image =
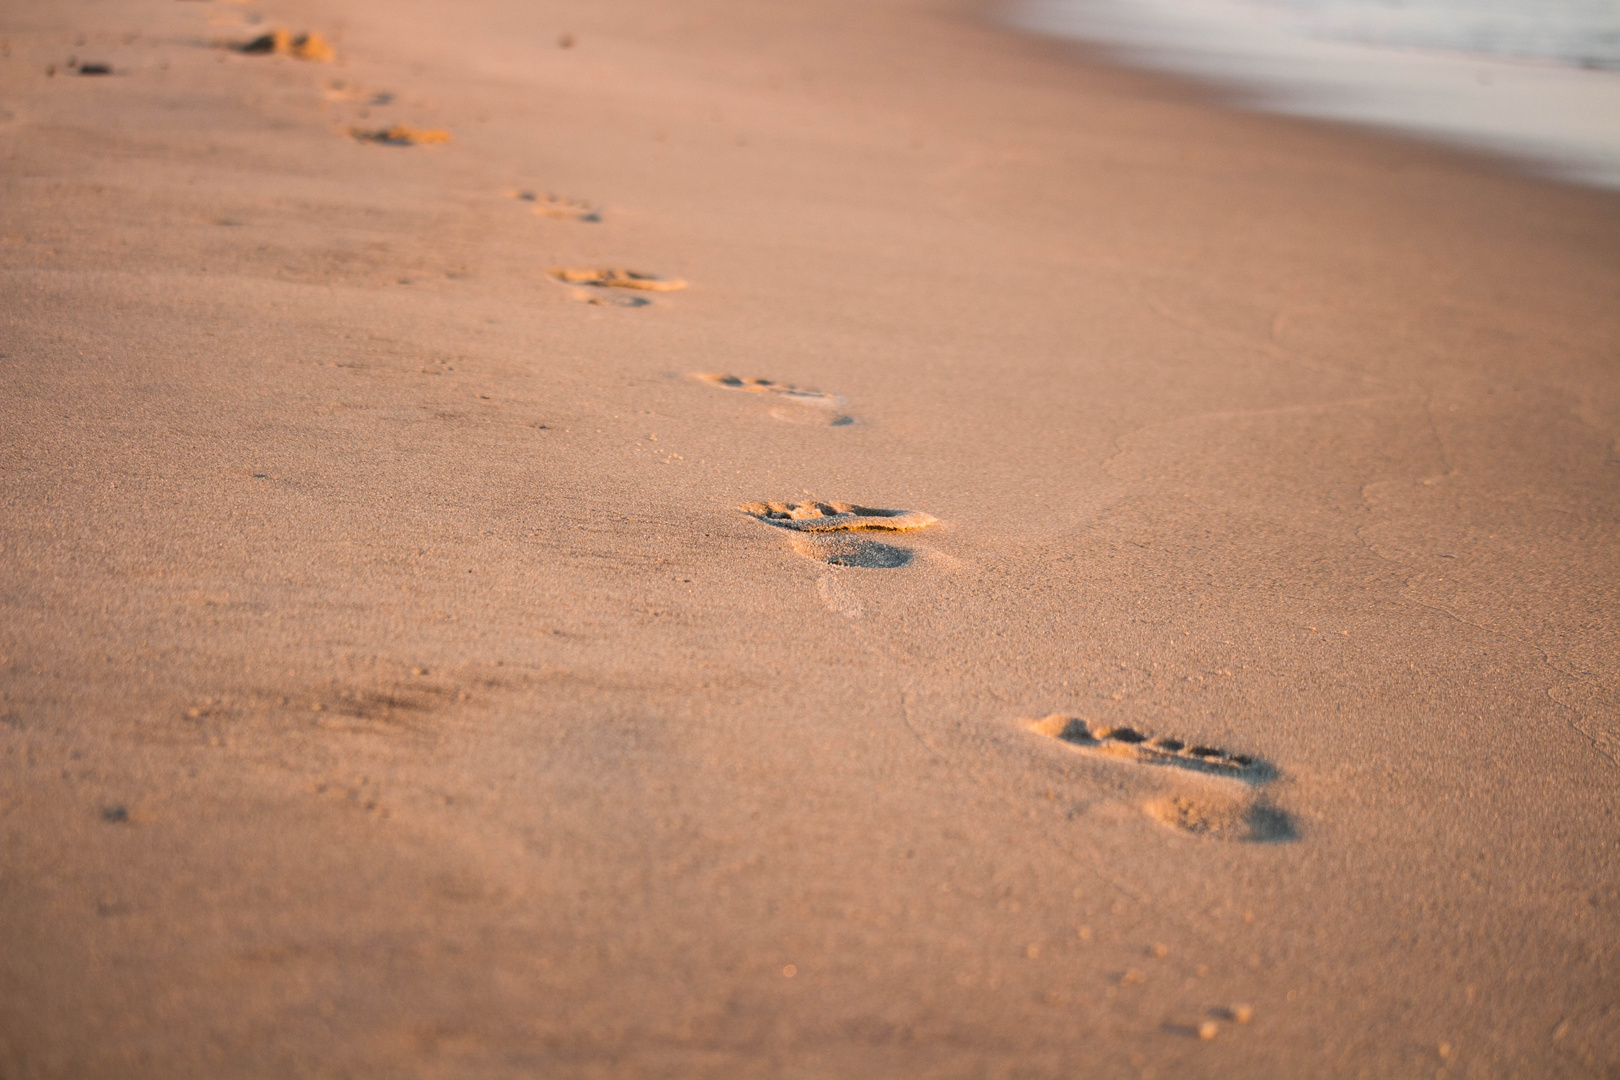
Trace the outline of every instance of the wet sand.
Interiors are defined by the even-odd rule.
[[[0,60],[0,878],[0,1074],[9,1077],[1609,1076],[1620,1057],[1616,480],[1620,473],[1620,197],[1521,177],[1493,161],[1320,125],[1223,111],[1206,92],[995,28],[982,9],[950,0],[744,4],[734,0],[247,5],[143,0],[74,7],[30,1],[8,11]],[[336,62],[224,50],[276,26],[324,35]]]

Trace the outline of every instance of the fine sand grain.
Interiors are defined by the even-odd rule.
[[[1620,198],[1515,176],[1496,162],[1346,130],[1223,111],[1196,88],[1117,69],[1070,47],[1013,36],[957,0],[467,0],[12,3],[0,41],[0,1077],[1607,1077],[1620,1062],[1620,560]]]

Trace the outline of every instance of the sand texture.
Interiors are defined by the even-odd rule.
[[[467,0],[11,3],[0,22],[0,1078],[1615,1077],[1620,1056],[1620,197],[1521,177],[1495,162],[1356,131],[1227,111],[1206,92],[997,29],[987,10],[954,0]]]

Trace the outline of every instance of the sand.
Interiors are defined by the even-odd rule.
[[[0,1076],[11,1077],[1611,1077],[1620,1060],[1616,486],[1620,471],[1620,198],[1519,176],[1507,164],[1330,126],[1229,112],[1207,92],[996,28],[992,11],[953,0],[602,0],[21,3],[7,8],[0,59],[0,931]],[[774,503],[899,509],[938,520],[907,531],[778,529],[741,509]],[[330,43],[332,61],[226,50],[278,27]],[[451,139],[396,146],[350,136],[402,127]],[[614,288],[630,270],[682,291]],[[561,282],[555,268],[602,268],[610,279]]]

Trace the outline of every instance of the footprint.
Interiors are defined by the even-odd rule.
[[[294,35],[284,28],[276,29],[245,42],[229,46],[239,52],[256,55],[285,55],[308,61],[331,62],[336,57],[333,48],[320,34],[313,32]]]
[[[570,295],[575,299],[588,304],[600,306],[640,307],[649,305],[653,302],[646,297],[602,292],[594,292],[584,289],[573,289]]]
[[[1031,725],[1031,730],[1058,739],[1089,752],[1124,758],[1144,763],[1166,765],[1258,783],[1271,778],[1276,772],[1265,762],[1251,755],[1233,754],[1221,749],[1187,743],[1171,737],[1151,737],[1130,727],[1102,727],[1094,730],[1082,719],[1055,714]]]
[[[714,373],[693,373],[693,377],[720,388],[783,398],[789,405],[802,407],[782,407],[770,409],[772,418],[797,423],[823,423],[835,426],[853,424],[853,417],[836,412],[846,399],[832,394],[765,379]]]
[[[1276,776],[1276,768],[1259,757],[1186,742],[1169,736],[1153,736],[1129,727],[1092,727],[1084,720],[1057,713],[1027,725],[1036,733],[1060,741],[1083,753],[1142,764],[1160,765],[1239,783],[1235,786],[1222,784],[1174,793],[1148,802],[1144,807],[1149,816],[1166,825],[1197,836],[1256,842],[1275,842],[1295,839],[1296,832],[1289,816],[1253,791]]]
[[[534,204],[531,211],[538,216],[591,223],[598,223],[602,221],[600,209],[585,201],[549,194],[542,195],[530,190],[512,189],[507,192],[509,197]]]
[[[797,553],[832,565],[866,568],[898,568],[909,564],[916,554],[908,549],[848,533],[865,530],[901,531],[923,528],[938,522],[932,515],[913,511],[877,509],[836,502],[827,503],[811,501],[794,504],[775,502],[746,504],[740,510],[764,523],[793,531],[792,546]]]
[[[741,508],[743,512],[771,525],[803,532],[821,533],[867,529],[900,531],[923,528],[937,523],[938,519],[929,514],[913,511],[873,508],[838,502],[807,501],[793,504],[781,502],[759,502],[746,504]]]
[[[394,93],[387,91],[371,91],[343,80],[333,80],[328,82],[323,90],[323,95],[329,102],[358,103],[368,106],[384,106],[394,102]]]
[[[590,268],[555,268],[548,273],[562,283],[603,288],[609,287],[636,290],[661,292],[684,290],[688,284],[682,279],[662,279],[655,275],[619,268],[594,269]]]
[[[358,141],[397,146],[449,143],[452,139],[451,133],[443,129],[425,129],[413,128],[402,125],[395,125],[387,128],[377,129],[350,128],[348,133]]]

